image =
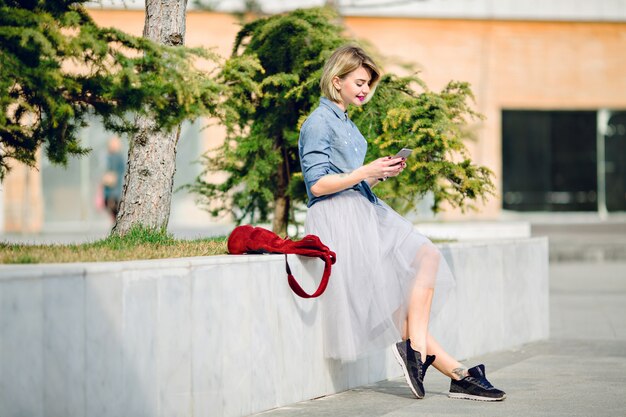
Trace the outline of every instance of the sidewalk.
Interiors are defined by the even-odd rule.
[[[264,412],[261,416],[467,416],[597,416],[626,416],[626,262],[615,263],[559,263],[551,265],[551,336],[550,340],[522,346],[515,350],[495,353],[463,361],[468,366],[485,362],[489,379],[498,387],[506,391],[509,397],[501,403],[490,403],[449,399],[446,395],[450,381],[432,368],[426,376],[426,399],[414,400],[403,378],[387,381],[338,394]]]
[[[585,260],[594,262],[603,261],[613,262],[618,261],[626,261],[626,220],[612,220],[610,221],[578,223],[574,222],[565,223],[547,222],[535,222],[531,224],[531,236],[549,236],[550,262],[565,262]]]

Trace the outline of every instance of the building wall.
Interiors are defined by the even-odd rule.
[[[479,140],[471,147],[473,160],[494,170],[498,191],[481,212],[468,216],[499,217],[501,204],[501,109],[506,108],[560,109],[594,109],[603,108],[626,109],[626,47],[626,23],[523,21],[459,20],[445,20],[353,17],[345,20],[354,37],[367,39],[385,54],[418,64],[422,71],[422,76],[431,89],[441,89],[451,78],[471,82],[476,98],[476,108],[487,117],[476,125]],[[444,217],[459,217],[459,212],[448,212]]]
[[[522,2],[518,0],[438,0],[416,1],[381,0],[333,0],[332,2],[343,16],[408,17],[441,19],[458,18],[462,19],[529,20],[550,20],[554,21],[567,20],[596,21],[626,21],[626,0],[526,0]],[[256,0],[256,5],[266,14],[283,13],[297,8],[318,7],[331,3],[327,0]],[[246,0],[230,0],[228,1],[207,1],[201,2],[205,5],[210,3],[215,11],[231,13],[246,10]],[[145,6],[145,0],[107,0],[105,6],[109,8],[142,10]],[[102,1],[94,0],[86,4],[93,8],[103,8]],[[202,8],[190,1],[187,8],[194,9]]]
[[[23,232],[27,233],[40,231],[43,225],[43,200],[41,182],[41,175],[39,170],[40,164],[37,164],[37,169],[33,169],[21,164],[14,164],[10,172],[5,178],[1,186],[0,193],[2,194],[3,214],[4,220],[3,227],[0,227],[0,232]]]
[[[473,161],[493,169],[498,192],[479,212],[462,214],[456,210],[447,210],[440,218],[498,218],[501,214],[501,110],[507,108],[558,109],[626,109],[626,22],[478,20],[361,17],[344,17],[348,35],[367,41],[389,58],[385,70],[403,71],[398,65],[390,64],[393,60],[414,63],[421,71],[421,75],[432,90],[439,90],[451,79],[469,81],[476,96],[475,108],[487,117],[484,121],[472,122],[478,141],[469,144]],[[221,56],[228,56],[239,27],[237,19],[230,14],[189,11],[187,18],[186,45],[212,47]],[[17,223],[12,212],[20,205],[13,188],[25,187],[22,170],[16,170],[4,181],[5,230],[36,229],[42,223],[43,213],[30,220],[29,224]],[[143,32],[144,14],[141,10],[99,10],[90,11],[99,25],[110,26],[138,35]],[[218,143],[223,136],[222,130],[217,127],[201,131],[201,150]],[[185,218],[194,213],[199,216],[199,212],[190,209],[183,214]]]

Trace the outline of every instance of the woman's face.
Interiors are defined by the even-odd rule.
[[[362,66],[361,67],[351,72],[342,78],[336,77],[332,80],[335,87],[339,92],[343,102],[338,104],[345,111],[351,103],[360,107],[370,91],[369,83],[371,79],[371,77],[369,70]]]

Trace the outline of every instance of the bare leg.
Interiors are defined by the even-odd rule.
[[[429,332],[427,336],[428,355],[436,355],[436,360],[432,363],[435,368],[445,375],[455,380],[459,380],[467,376],[467,368],[445,351]]]
[[[431,288],[425,288],[415,287],[412,292],[409,307],[407,326],[412,349],[421,353],[424,361],[427,350],[428,325],[429,321],[430,310],[434,290]]]
[[[428,346],[428,326],[432,301],[434,290],[434,283],[438,268],[441,256],[437,248],[431,245],[424,245],[417,254],[416,261],[419,262],[419,269],[417,273],[414,286],[410,296],[404,338],[410,338],[412,349],[421,353],[424,361]]]
[[[417,259],[420,265],[415,284],[411,294],[403,338],[410,338],[412,349],[421,353],[424,361],[427,354],[436,356],[433,366],[445,375],[453,379],[458,380],[467,376],[467,368],[446,352],[432,336],[428,330],[428,326],[434,289],[433,287],[441,256],[439,252],[435,247],[425,246],[418,255]]]

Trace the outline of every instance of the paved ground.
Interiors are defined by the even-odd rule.
[[[490,381],[508,393],[508,398],[499,404],[449,399],[446,395],[450,381],[434,370],[430,370],[426,379],[427,396],[422,401],[413,398],[403,378],[387,381],[338,394],[269,411],[261,416],[398,416],[586,416],[626,416],[626,261],[611,263],[557,263],[551,265],[551,338],[546,341],[522,346],[514,350],[490,354],[464,361],[469,366],[478,363],[485,363]]]
[[[549,236],[550,261],[568,261],[585,260],[594,262],[603,261],[626,261],[626,218],[608,221],[556,223],[557,222],[531,222],[531,236]]]

